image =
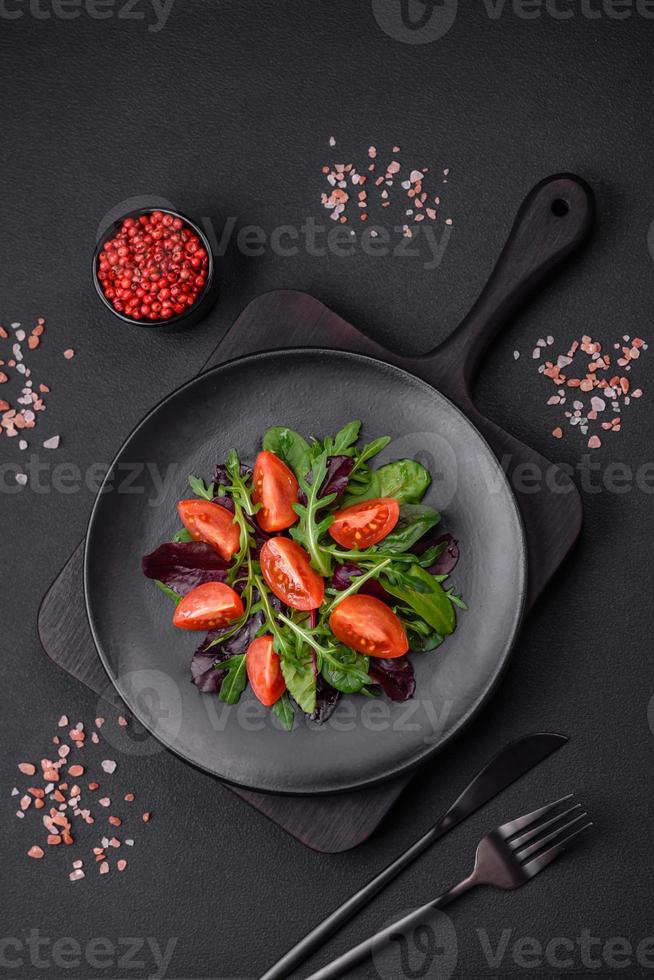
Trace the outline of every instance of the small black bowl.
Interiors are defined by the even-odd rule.
[[[187,327],[194,325],[204,318],[215,304],[218,294],[218,281],[216,273],[217,258],[212,250],[208,237],[198,225],[184,214],[164,207],[158,208],[153,207],[128,212],[115,221],[107,228],[96,247],[93,259],[93,282],[97,293],[106,308],[116,317],[132,325],[148,328],[168,328],[180,325]],[[113,239],[127,218],[137,218],[143,215],[151,214],[156,211],[181,219],[185,225],[199,237],[207,253],[208,263],[206,282],[203,290],[193,305],[183,312],[166,319],[152,320],[145,319],[137,320],[116,310],[104,294],[102,286],[97,274],[100,255],[107,241]]]

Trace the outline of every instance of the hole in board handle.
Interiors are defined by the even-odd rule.
[[[564,217],[570,212],[570,205],[563,199],[559,198],[559,199],[554,200],[551,206],[551,210],[554,215],[558,217]]]

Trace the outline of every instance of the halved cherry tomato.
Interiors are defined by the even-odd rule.
[[[249,681],[256,697],[264,706],[271,706],[279,699],[286,689],[285,683],[281,670],[279,655],[273,651],[273,638],[269,635],[263,635],[252,642],[247,649],[246,658],[246,669]]]
[[[409,649],[408,639],[401,622],[397,616],[386,604],[371,596],[355,594],[346,598],[337,605],[330,617],[330,627],[335,636],[345,645],[368,656],[392,659],[404,655]]]
[[[349,549],[355,548],[359,549],[368,548],[384,539],[395,527],[399,519],[400,509],[396,499],[389,497],[369,500],[341,509],[335,513],[333,522],[329,529],[330,536],[340,545]]]
[[[216,581],[199,585],[184,596],[177,606],[173,619],[173,625],[186,630],[210,630],[223,627],[243,615],[243,604],[238,594],[228,585]]]
[[[297,502],[299,487],[298,482],[289,467],[272,452],[263,451],[258,454],[254,469],[254,478],[253,501],[262,505],[256,516],[257,521],[262,529],[268,533],[286,529],[294,524],[298,519],[298,515],[293,509],[292,504]]]
[[[320,606],[324,598],[324,579],[311,567],[309,557],[300,545],[288,538],[276,537],[268,540],[260,550],[260,563],[263,576],[271,591],[284,603],[298,610],[311,610]]]
[[[214,547],[225,560],[230,560],[240,547],[240,531],[238,525],[234,523],[233,514],[226,508],[213,502],[199,499],[181,500],[177,505],[178,512],[183,524],[194,540],[207,542]]]

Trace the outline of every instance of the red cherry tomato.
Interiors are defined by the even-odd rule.
[[[173,619],[173,625],[186,630],[211,630],[223,627],[242,616],[244,611],[241,598],[230,586],[216,581],[199,585],[184,596],[177,606]]]
[[[253,502],[262,504],[256,516],[257,521],[262,529],[267,532],[274,532],[287,529],[299,519],[291,504],[297,503],[299,486],[294,474],[287,465],[272,452],[263,451],[258,454],[254,469],[254,477]]]
[[[240,529],[234,522],[232,513],[223,506],[209,501],[198,499],[181,500],[177,505],[178,513],[185,527],[195,541],[203,541],[212,545],[225,560],[230,560],[240,547]]]
[[[269,635],[264,635],[254,640],[248,647],[246,657],[246,669],[249,681],[256,697],[265,706],[271,706],[279,699],[286,689],[285,683],[281,670],[279,655],[273,651],[273,638]]]
[[[263,576],[271,591],[285,604],[299,610],[311,610],[320,606],[324,598],[324,579],[311,567],[308,555],[300,545],[288,538],[276,537],[268,540],[260,550],[260,563]]]
[[[384,539],[394,528],[398,522],[400,511],[398,502],[392,497],[368,500],[342,509],[334,513],[334,520],[329,529],[330,536],[340,545],[349,549],[364,549],[376,544]]]
[[[401,622],[397,616],[386,604],[371,596],[355,594],[346,598],[336,606],[330,618],[330,627],[337,639],[347,646],[368,656],[392,659],[404,655],[409,649],[408,639]]]

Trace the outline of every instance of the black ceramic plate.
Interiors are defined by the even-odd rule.
[[[432,755],[470,719],[490,693],[509,655],[521,618],[526,582],[525,544],[517,506],[497,460],[480,434],[454,405],[428,385],[400,369],[363,356],[330,351],[296,350],[253,355],[219,367],[193,380],[164,400],[144,419],[119,452],[93,510],[88,531],[85,558],[85,587],[88,616],[100,657],[117,690],[139,720],[174,753],[217,777],[254,790],[304,795],[353,790],[399,775]],[[189,660],[202,636],[176,630],[171,626],[172,604],[140,571],[141,557],[178,531],[175,502],[188,493],[187,474],[208,476],[233,446],[246,461],[254,459],[267,426],[284,423],[306,434],[331,434],[352,418],[361,418],[366,441],[386,433],[393,437],[378,463],[403,456],[426,462],[435,478],[426,500],[444,513],[443,524],[460,542],[461,558],[452,580],[469,605],[454,634],[435,652],[412,655],[418,684],[414,700],[396,705],[383,698],[344,697],[327,723],[318,728],[299,714],[293,733],[281,731],[248,690],[234,707],[201,693],[190,683]]]

